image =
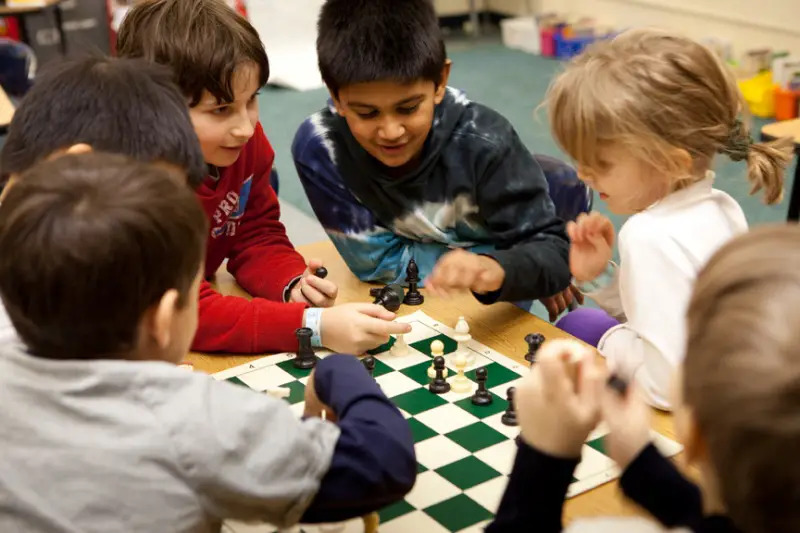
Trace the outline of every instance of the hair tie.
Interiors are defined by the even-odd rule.
[[[719,152],[726,155],[733,161],[741,161],[746,159],[749,153],[753,140],[749,133],[745,129],[743,122],[737,118],[732,126],[728,137],[725,143],[719,150]]]

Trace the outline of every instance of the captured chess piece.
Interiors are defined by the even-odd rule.
[[[295,358],[293,361],[293,367],[300,369],[312,369],[316,364],[316,356],[311,343],[311,339],[313,332],[310,328],[304,327],[296,330],[295,333],[298,340],[299,347]]]
[[[380,305],[389,311],[394,312],[398,310],[404,299],[404,290],[402,286],[398,284],[389,284],[382,288],[374,295],[372,289],[370,293],[375,299],[373,303]]]
[[[434,379],[436,375],[435,368],[435,364],[434,364],[436,357],[444,357],[444,345],[442,341],[438,340],[435,340],[431,342],[430,348],[431,354],[434,359],[434,361],[428,369],[427,374],[430,379]],[[447,368],[444,368],[444,377],[446,378],[448,374]]]
[[[362,362],[363,364],[366,369],[371,377],[373,377],[375,365],[375,360],[372,356],[368,356],[364,358],[363,357]]]
[[[407,293],[402,303],[413,306],[420,305],[424,302],[424,296],[418,291],[419,275],[419,269],[413,257],[409,262],[406,271],[407,276],[405,281],[408,283],[409,288]]]
[[[515,387],[510,387],[507,391],[507,399],[508,405],[507,409],[501,418],[501,423],[507,426],[518,426],[517,417],[515,407],[514,399],[515,391]]]
[[[526,335],[524,339],[528,346],[528,350],[524,358],[531,364],[535,363],[536,358],[536,354],[541,346],[545,341],[545,337],[540,333],[531,333]]]
[[[493,400],[491,393],[486,388],[486,383],[488,376],[488,372],[485,367],[481,367],[476,370],[476,381],[478,386],[476,391],[471,398],[472,405],[481,406],[485,406],[491,404]]]
[[[450,384],[446,381],[444,372],[445,370],[445,361],[443,356],[437,356],[434,358],[435,378],[429,386],[430,391],[436,394],[443,394],[449,392],[451,388]]]
[[[319,267],[314,271],[314,275],[319,278],[324,279],[328,274],[328,270],[324,267]]]

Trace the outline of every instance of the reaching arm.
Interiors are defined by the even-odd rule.
[[[547,297],[562,291],[570,284],[570,274],[568,261],[569,245],[563,221],[556,216],[553,204],[549,196],[547,182],[541,169],[509,124],[510,131],[506,142],[485,154],[479,162],[482,166],[478,188],[478,202],[481,215],[484,219],[496,245],[497,251],[487,253],[498,261],[505,271],[505,281],[499,291],[479,297],[485,304],[500,300],[513,301]]]
[[[297,351],[298,342],[294,333],[296,329],[301,327],[306,306],[300,303],[282,303],[260,298],[249,299],[233,296],[224,296],[214,290],[207,281],[203,281],[200,289],[199,312],[199,322],[196,335],[192,345],[193,350],[203,352],[223,352],[248,354],[270,352]]]
[[[241,286],[250,294],[276,301],[283,301],[284,291],[290,283],[304,272],[306,265],[302,256],[296,251],[286,235],[285,227],[280,221],[280,210],[277,197],[270,184],[269,176],[272,165],[274,154],[259,124],[253,139],[255,154],[264,154],[263,158],[256,161],[254,174],[250,186],[249,196],[242,220],[229,255],[228,268]]]

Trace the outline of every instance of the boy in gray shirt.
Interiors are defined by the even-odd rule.
[[[197,305],[207,221],[181,172],[120,157],[96,153],[65,156],[40,164],[18,178],[0,206],[0,296],[21,341],[4,340],[0,350],[0,492],[0,531],[53,532],[216,532],[225,518],[266,521],[282,527],[298,522],[333,521],[361,515],[398,500],[414,485],[416,466],[409,426],[353,356],[330,356],[319,363],[306,387],[307,415],[317,415],[323,408],[339,418],[338,425],[315,418],[295,419],[285,402],[175,367],[187,351],[197,325]]]

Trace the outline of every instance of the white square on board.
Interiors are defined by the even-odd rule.
[[[445,434],[477,422],[478,418],[465,410],[453,404],[447,403],[416,415],[416,419],[432,429],[441,435]]]
[[[236,377],[251,388],[257,391],[262,392],[272,388],[278,387],[294,380],[293,376],[287,372],[276,366],[269,366],[241,374]]]
[[[415,445],[415,450],[418,463],[432,470],[436,469],[464,458],[470,455],[468,451],[442,434],[434,437],[427,439]]]
[[[479,485],[465,490],[465,494],[492,513],[496,513],[508,482],[508,476],[500,476],[492,479]]]
[[[391,372],[377,377],[376,381],[385,395],[388,397],[394,397],[420,387],[419,384],[410,378],[399,372]]]
[[[451,498],[462,492],[457,487],[435,472],[431,470],[418,475],[415,485],[411,491],[404,499],[413,506],[418,509],[423,509]]]
[[[414,511],[380,525],[380,533],[447,533],[447,530],[432,518],[421,511]]]
[[[517,448],[514,440],[507,440],[474,453],[474,456],[493,468],[502,474],[506,476],[510,475],[516,455]]]

